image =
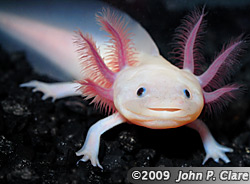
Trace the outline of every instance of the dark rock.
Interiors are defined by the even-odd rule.
[[[128,151],[126,152],[131,152],[135,151],[138,147],[138,143],[136,135],[133,134],[133,133],[125,131],[124,131],[119,134],[119,142],[123,150]]]
[[[28,160],[17,157],[13,160],[13,165],[11,166],[11,170],[7,175],[7,181],[11,183],[25,183],[23,182],[29,183],[33,183],[39,179],[39,178],[34,170],[31,165],[31,162]]]
[[[156,151],[152,149],[141,149],[136,155],[135,157],[137,161],[136,160],[136,165],[139,167],[147,167],[151,166],[154,160],[156,155]]]
[[[12,142],[8,140],[2,135],[1,137],[0,135],[0,168],[7,167],[8,165],[8,160],[10,160],[15,154],[14,155],[15,151],[15,146]]]
[[[162,156],[161,156],[155,166],[158,167],[172,167],[173,165],[172,160],[164,157]]]

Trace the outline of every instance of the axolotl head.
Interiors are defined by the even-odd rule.
[[[136,66],[128,67],[119,73],[113,87],[114,91],[114,103],[117,110],[127,119],[132,123],[145,127],[158,129],[163,128],[172,128],[184,125],[197,119],[203,109],[204,103],[202,90],[196,77],[191,72],[180,69],[170,64],[170,63],[160,56],[152,56],[140,54],[138,59],[144,61]]]
[[[98,107],[115,112],[116,110],[130,122],[145,127],[158,129],[179,127],[195,120],[200,114],[205,105],[210,112],[221,111],[226,104],[237,96],[241,86],[236,84],[226,85],[227,81],[237,62],[238,57],[244,49],[245,41],[240,37],[225,45],[208,69],[198,76],[195,75],[195,69],[201,66],[199,62],[203,58],[198,49],[202,46],[198,43],[203,34],[204,23],[202,23],[205,15],[204,10],[194,12],[186,18],[184,22],[177,30],[176,38],[177,42],[173,51],[177,54],[176,59],[181,61],[181,66],[179,68],[171,64],[159,54],[152,55],[141,52],[135,49],[129,31],[126,27],[125,20],[108,10],[104,9],[101,13],[97,15],[97,21],[101,25],[101,29],[108,33],[110,39],[107,46],[107,52],[104,58],[100,55],[99,50],[94,41],[91,35],[78,32],[76,41],[85,77],[79,82],[81,86],[79,89],[87,99],[91,99]]]

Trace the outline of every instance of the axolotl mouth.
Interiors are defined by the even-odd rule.
[[[167,118],[168,119],[177,113],[182,112],[180,111],[184,110],[177,107],[146,107],[144,111],[144,113],[139,111],[139,112],[135,110],[129,109],[131,108],[126,108],[126,110],[135,115],[140,117],[144,121],[149,121],[154,120],[160,118],[158,119],[163,119]],[[135,118],[138,119],[138,118],[139,117]],[[128,119],[130,119],[129,117]]]
[[[154,129],[160,129],[175,128],[183,125],[187,123],[186,119],[186,115],[185,110],[177,107],[144,107],[143,109],[141,108],[137,111],[133,111],[133,109],[130,109],[126,108],[126,110],[131,113],[126,114],[125,118],[126,118],[132,123],[137,125],[146,127]],[[184,113],[181,112],[184,111]]]
[[[176,108],[147,108],[154,111],[161,111],[174,112],[179,111],[182,109]]]
[[[150,110],[149,111],[157,113],[157,112],[162,113],[166,112],[167,113],[172,113],[170,114],[181,111],[182,109],[174,107],[170,108],[172,107],[147,107],[146,109]],[[128,111],[132,113],[137,115],[146,117],[150,117],[153,118],[149,115],[143,114],[128,108],[126,108]]]

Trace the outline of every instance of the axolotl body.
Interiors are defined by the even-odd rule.
[[[224,47],[207,70],[199,76],[194,74],[197,66],[201,57],[199,50],[199,41],[203,33],[204,26],[203,19],[205,15],[204,10],[201,11],[197,10],[185,18],[184,22],[177,31],[176,44],[174,51],[181,62],[180,68],[173,65],[160,55],[152,55],[137,50],[133,45],[133,36],[126,26],[125,20],[108,10],[104,9],[100,14],[97,14],[97,21],[101,25],[101,29],[108,33],[110,39],[108,43],[105,57],[101,56],[97,47],[92,37],[88,34],[83,34],[80,30],[76,32],[75,44],[77,45],[83,73],[82,79],[71,83],[46,84],[38,81],[33,81],[22,84],[21,87],[35,87],[33,91],[42,91],[44,94],[43,100],[52,96],[54,100],[62,97],[74,95],[83,95],[88,99],[92,99],[97,106],[111,113],[111,115],[99,121],[89,129],[84,145],[76,154],[82,156],[81,161],[91,161],[92,165],[102,167],[99,162],[98,157],[100,138],[102,134],[113,127],[122,123],[126,122],[153,129],[166,129],[179,127],[185,125],[198,131],[202,139],[206,154],[203,164],[210,158],[217,162],[221,159],[227,163],[230,161],[224,152],[232,152],[233,150],[217,143],[203,121],[198,119],[205,106],[215,110],[222,107],[225,101],[231,100],[239,90],[240,86],[235,84],[231,85],[226,85],[226,80],[223,80],[229,76],[224,72],[227,68],[232,68],[233,64],[237,62],[237,54],[243,50],[244,40],[240,37],[232,41]]]

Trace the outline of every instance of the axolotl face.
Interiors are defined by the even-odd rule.
[[[181,126],[196,120],[203,108],[204,104],[203,94],[198,80],[191,72],[180,69],[170,64],[170,63],[160,56],[139,55],[139,60],[144,61],[135,66],[127,67],[119,73],[113,86],[114,92],[114,103],[116,108],[126,119],[132,123],[142,126],[155,129],[173,128]]]

